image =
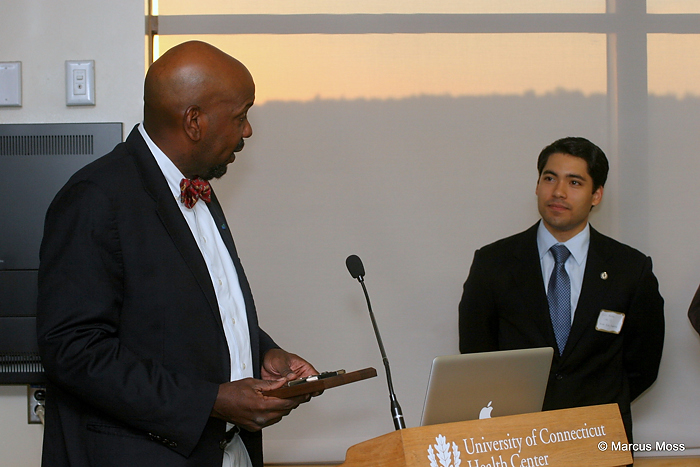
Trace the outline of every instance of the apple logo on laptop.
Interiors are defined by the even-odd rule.
[[[491,412],[493,409],[492,405],[491,407],[492,401],[490,401],[487,406],[484,407],[480,410],[479,419],[482,419],[491,418]]]

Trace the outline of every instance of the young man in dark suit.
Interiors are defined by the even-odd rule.
[[[255,99],[255,87],[249,71],[238,61],[207,43],[192,41],[172,48],[151,66],[145,79],[143,123],[110,153],[77,172],[56,196],[47,214],[41,252],[37,322],[40,353],[48,377],[43,455],[43,466],[215,467],[263,465],[261,429],[280,420],[309,396],[283,399],[264,396],[263,391],[278,388],[293,379],[318,373],[306,360],[280,349],[259,326],[253,298],[222,209],[207,180],[221,177],[253,131],[246,116]]]
[[[563,138],[544,148],[538,158],[538,178],[536,192],[541,221],[523,232],[488,245],[476,251],[459,307],[460,352],[465,353],[550,346],[555,349],[543,410],[548,410],[609,403],[618,403],[628,436],[632,440],[631,402],[656,380],[662,352],[664,335],[663,301],[653,272],[651,259],[640,252],[597,232],[588,223],[590,211],[601,202],[608,171],[608,161],[602,150],[585,138]]]

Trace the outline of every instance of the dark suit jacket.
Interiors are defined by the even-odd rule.
[[[220,383],[230,380],[230,360],[215,293],[202,255],[156,162],[136,127],[125,141],[108,154],[77,172],[56,196],[47,213],[41,252],[37,322],[40,354],[48,379],[43,458],[44,466],[221,466],[223,452],[218,444],[225,434],[225,422],[210,417]],[[253,298],[219,204],[215,196],[209,206],[235,264],[246,305],[255,376],[259,378],[261,355],[277,345],[259,328]],[[243,436],[255,466],[262,466],[262,434],[243,432]]]
[[[651,259],[638,251],[601,234],[591,228],[590,244],[581,292],[567,344],[561,356],[555,351],[544,402],[544,410],[618,402],[629,438],[632,434],[630,403],[656,380],[662,352],[664,332],[663,300],[658,291],[658,283],[652,271]],[[557,348],[548,308],[536,239],[538,223],[526,231],[486,246],[476,252],[459,307],[460,352],[465,353],[550,346]],[[623,328],[619,335],[594,330],[601,309],[625,313]]]
[[[688,317],[695,330],[700,334],[700,286],[696,292],[693,298],[688,311]]]

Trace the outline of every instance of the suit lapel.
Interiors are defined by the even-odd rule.
[[[208,302],[222,333],[223,329],[215,293],[206,264],[186,222],[157,163],[140,134],[137,128],[134,128],[126,141],[130,152],[133,156],[137,167],[141,175],[144,189],[155,201],[157,213],[176,247],[182,256],[202,290]]]
[[[517,265],[513,272],[513,280],[517,283],[522,294],[523,302],[528,309],[528,312],[548,344],[556,349],[556,341],[549,312],[549,307],[544,286],[537,242],[537,235],[539,222],[522,234],[521,241],[514,250],[514,254],[517,260]]]
[[[259,362],[259,340],[257,316],[251,289],[236,250],[234,241],[228,225],[226,221],[224,213],[213,190],[212,191],[212,199],[208,206],[220,234],[228,250],[236,270],[240,286],[244,299],[251,343],[252,354],[255,376],[259,377],[258,372],[259,365],[254,362]]]
[[[605,237],[590,227],[590,242],[580,297],[576,309],[572,326],[563,357],[567,356],[586,332],[594,326],[600,311],[601,298],[608,294],[610,282],[602,278],[610,261],[611,253],[607,245]]]
[[[249,324],[252,324],[254,319],[256,320],[255,308],[251,290],[237,252],[229,227],[227,223],[222,209],[215,194],[212,189],[212,200],[209,204],[209,209],[216,223],[218,229],[228,250],[236,270],[242,292],[244,297]]]

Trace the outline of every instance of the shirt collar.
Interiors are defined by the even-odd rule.
[[[558,244],[563,244],[568,248],[575,261],[580,265],[585,261],[590,243],[590,224],[587,223],[583,230],[566,242],[559,242],[547,229],[542,221],[540,221],[537,232],[537,242],[540,259],[540,261],[553,245]]]
[[[181,191],[180,188],[180,183],[184,176],[171,160],[152,140],[147,133],[142,122],[138,127],[140,133],[149,148],[166,180],[175,198],[179,199]]]

